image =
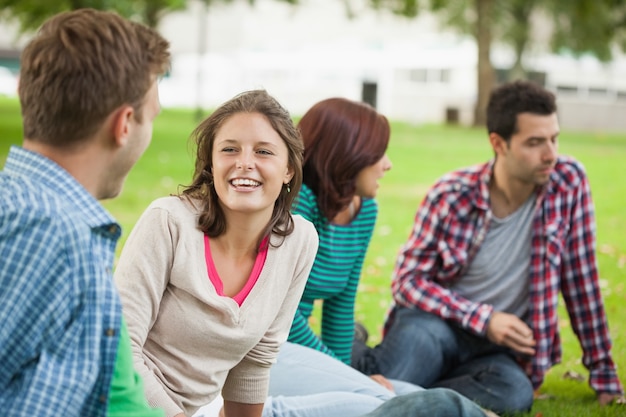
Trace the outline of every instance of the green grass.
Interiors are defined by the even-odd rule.
[[[442,174],[452,169],[485,161],[492,155],[483,129],[435,126],[415,126],[404,123],[392,123],[392,138],[388,152],[394,167],[382,181],[378,199],[380,207],[379,219],[365,263],[363,276],[357,299],[356,317],[367,326],[373,344],[380,339],[380,329],[390,302],[390,277],[397,252],[410,232],[416,208],[430,185]],[[565,132],[561,135],[560,152],[572,155],[584,163],[589,175],[594,197],[598,230],[598,257],[605,301],[614,344],[613,356],[617,363],[622,381],[626,383],[626,287],[626,217],[623,213],[626,182],[623,178],[626,155],[626,134],[579,133]],[[124,232],[120,247],[140,214],[154,198],[177,192],[177,185],[190,183],[193,157],[188,137],[196,123],[193,111],[166,110],[156,120],[152,144],[129,176],[121,196],[104,204],[122,224]],[[544,416],[626,416],[626,406],[600,408],[596,403],[594,394],[585,382],[563,379],[564,372],[571,370],[588,377],[580,361],[581,354],[577,340],[569,328],[567,316],[562,308],[560,312],[564,354],[562,363],[551,370],[541,391],[554,398],[536,402],[529,416],[540,414]],[[18,104],[16,100],[0,98],[0,165],[4,162],[10,144],[20,144],[22,135]]]

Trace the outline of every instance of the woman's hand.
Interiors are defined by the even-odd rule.
[[[382,375],[380,374],[376,374],[374,375],[370,375],[370,378],[387,389],[393,392],[394,392],[394,389],[392,383],[386,378]]]

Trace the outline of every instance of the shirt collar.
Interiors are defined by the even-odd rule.
[[[486,211],[490,209],[490,205],[489,203],[490,199],[489,184],[491,180],[493,173],[495,158],[482,165],[478,172],[478,183],[479,185],[475,192],[474,199],[474,205],[478,208]]]
[[[92,228],[104,228],[109,233],[118,237],[121,233],[121,228],[109,212],[71,175],[63,168],[53,161],[38,153],[16,146],[11,146],[6,162],[4,172],[9,175],[24,177],[37,184],[41,184],[52,193],[62,198],[76,210],[82,214],[85,222]]]
[[[495,158],[482,165],[478,173],[479,183],[479,187],[476,189],[474,197],[474,205],[478,208],[485,210],[489,209],[490,194],[489,189],[489,184],[492,178],[495,161]],[[549,181],[545,184],[536,188],[535,192],[540,202],[545,196],[562,190],[566,188],[566,184],[559,180],[558,164],[562,162],[563,157],[558,157],[557,164],[551,174]]]

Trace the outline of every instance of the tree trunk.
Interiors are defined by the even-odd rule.
[[[144,23],[152,28],[157,28],[159,21],[159,14],[164,6],[153,1],[153,2],[148,1],[146,4],[144,14]]]
[[[494,71],[490,59],[491,33],[491,20],[493,0],[475,0],[477,16],[477,24],[476,37],[478,49],[478,65],[477,72],[478,78],[477,83],[478,87],[477,92],[477,100],[475,105],[474,122],[474,126],[484,126],[486,122],[486,109],[490,93],[494,85]]]
[[[531,22],[530,17],[535,5],[535,0],[518,0],[511,5],[511,15],[513,19],[514,30],[513,33],[512,44],[515,54],[516,59],[512,67],[509,72],[508,81],[514,81],[520,79],[527,79],[527,73],[523,64],[523,56],[529,41],[529,34]]]

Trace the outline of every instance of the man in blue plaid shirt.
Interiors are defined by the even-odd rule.
[[[0,301],[0,408],[3,416],[97,416],[112,415],[157,416],[163,412],[147,407],[140,380],[135,377],[119,299],[112,278],[115,245],[121,233],[120,227],[98,201],[118,195],[129,171],[151,141],[153,120],[159,111],[157,79],[169,66],[169,45],[157,32],[112,13],[83,9],[57,15],[47,21],[22,53],[19,90],[23,119],[24,138],[22,147],[12,146],[0,178]]]

